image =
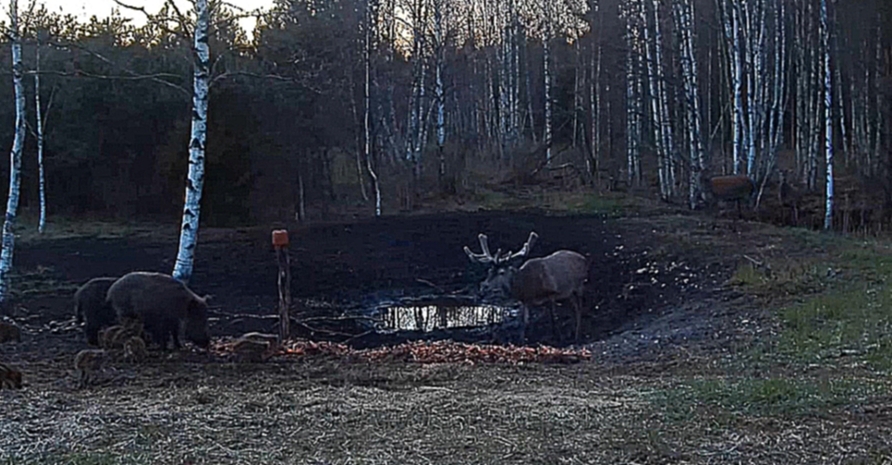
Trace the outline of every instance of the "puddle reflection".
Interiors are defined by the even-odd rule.
[[[383,309],[382,321],[384,329],[396,330],[431,331],[441,329],[484,326],[503,322],[509,309],[502,307],[490,305],[458,306],[423,305],[421,306],[391,306]]]

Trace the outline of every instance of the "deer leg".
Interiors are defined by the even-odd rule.
[[[528,323],[529,317],[529,310],[526,304],[522,304],[522,318],[521,316],[522,321],[521,336],[522,342],[526,342],[526,331]]]
[[[557,332],[557,329],[555,314],[555,300],[551,299],[550,311],[551,329],[552,338],[555,338],[556,332],[557,334],[557,339],[559,343],[562,338],[560,333]]]

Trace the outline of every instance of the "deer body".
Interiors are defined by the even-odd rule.
[[[798,211],[799,203],[802,193],[789,182],[789,173],[785,170],[779,170],[779,176],[778,199],[782,208],[790,208],[792,212],[794,226],[798,226]]]
[[[726,176],[704,177],[703,182],[703,190],[706,195],[709,204],[713,204],[718,201],[723,201],[728,202],[733,201],[737,203],[738,215],[742,217],[740,202],[743,201],[749,202],[755,191],[755,185],[751,179],[745,175],[728,175]]]
[[[490,263],[494,265],[490,270],[486,279],[480,284],[480,292],[485,295],[495,291],[514,298],[522,304],[522,315],[524,331],[529,320],[529,307],[549,303],[553,333],[555,329],[554,307],[557,300],[571,300],[576,315],[575,340],[579,340],[581,325],[582,307],[581,303],[589,265],[587,258],[580,254],[569,250],[559,250],[546,257],[529,259],[519,268],[508,265],[509,261],[526,255],[538,236],[533,232],[521,251],[514,254],[501,255],[500,250],[493,256],[489,251],[485,235],[479,235],[483,254],[473,254],[466,246],[465,250],[471,260],[481,263]]]

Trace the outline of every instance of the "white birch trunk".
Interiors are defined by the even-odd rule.
[[[572,141],[571,145],[574,149],[577,147],[577,143],[579,136],[579,115],[582,106],[580,98],[581,97],[580,86],[580,70],[581,66],[580,61],[580,56],[579,39],[574,40],[574,77],[573,100],[573,112],[572,135]]]
[[[879,85],[883,72],[883,66],[884,62],[883,57],[882,15],[877,11],[876,22],[877,26],[876,29],[874,67],[874,79],[875,84],[873,88],[874,92],[875,124],[873,152],[879,158],[883,149],[884,117],[882,92],[879,92]],[[864,89],[869,93],[871,88]]]
[[[544,16],[545,26],[543,36],[543,65],[544,87],[544,100],[545,115],[544,142],[546,146],[546,163],[550,166],[552,158],[552,113],[551,90],[550,52],[551,26],[551,19],[549,15],[549,0],[543,0],[545,8]]]
[[[366,9],[365,27],[364,66],[364,91],[363,95],[364,107],[363,123],[364,141],[364,146],[363,150],[366,168],[372,181],[373,187],[375,194],[375,217],[381,217],[381,192],[378,177],[372,166],[371,159],[371,100],[370,96],[371,86],[371,67],[372,29],[375,23],[372,12],[372,2],[377,0],[367,0]]]
[[[662,42],[661,22],[659,16],[660,0],[653,0],[654,32],[654,65],[656,72],[658,99],[660,116],[659,120],[660,136],[662,141],[664,158],[667,168],[667,182],[668,198],[674,197],[676,180],[676,150],[669,110],[668,96],[665,88]]]
[[[744,121],[744,110],[742,94],[743,68],[740,33],[740,15],[738,10],[739,6],[737,2],[722,1],[722,6],[724,31],[728,46],[728,59],[732,88],[733,107],[731,111],[732,153],[732,170],[734,174],[739,174],[741,169],[741,158],[744,139],[743,129]]]
[[[600,115],[601,93],[600,83],[601,81],[601,66],[602,46],[601,42],[602,20],[602,15],[597,2],[593,2],[592,9],[598,17],[598,32],[596,42],[592,48],[593,55],[592,60],[590,86],[589,92],[590,98],[590,116],[591,126],[590,130],[591,150],[589,172],[596,177],[599,177],[600,147],[601,143],[600,138]]]
[[[197,245],[200,214],[200,204],[204,180],[204,169],[207,132],[207,123],[210,69],[209,44],[209,11],[208,0],[194,0],[196,19],[193,47],[194,56],[193,71],[193,103],[189,155],[189,167],[186,185],[183,219],[176,262],[172,274],[174,278],[187,283],[192,276],[195,251]]]
[[[641,120],[644,107],[644,100],[642,66],[643,53],[641,39],[640,17],[633,3],[624,3],[624,13],[627,29],[626,33],[627,45],[626,93],[627,151],[627,173],[629,185],[639,185],[641,181],[640,158]]]
[[[699,102],[698,70],[694,48],[695,39],[693,35],[693,6],[690,0],[675,2],[676,20],[681,38],[680,42],[684,92],[687,103],[688,117],[689,157],[691,166],[689,184],[689,204],[691,209],[696,208],[699,203],[700,191],[700,177],[705,164],[702,137],[701,123],[702,119]]]
[[[653,48],[651,42],[646,13],[646,2],[640,2],[639,7],[639,15],[640,27],[643,32],[644,47],[646,55],[646,64],[649,95],[649,101],[651,105],[651,114],[653,135],[658,161],[658,174],[661,199],[665,201],[671,198],[670,178],[667,157],[667,148],[662,133],[663,126],[660,94],[657,81],[658,79]]]
[[[527,46],[527,37],[525,31],[522,37],[523,37],[525,64],[524,70],[525,78],[525,89],[527,109],[526,113],[529,124],[530,136],[534,143],[538,143],[538,137],[536,132],[533,108],[532,89],[531,78],[532,68],[530,64],[529,49]]]
[[[43,130],[44,124],[44,116],[41,105],[40,76],[40,42],[38,41],[36,45],[36,72],[34,76],[35,92],[35,105],[36,119],[37,141],[37,147],[39,178],[39,214],[38,233],[45,233],[46,223],[46,203],[45,180],[44,157],[44,134]]]
[[[25,99],[23,84],[23,70],[21,43],[19,33],[17,0],[11,0],[9,13],[10,21],[8,35],[11,45],[11,52],[16,114],[14,139],[10,155],[10,166],[9,189],[5,218],[2,231],[2,252],[0,252],[0,303],[6,302],[9,296],[10,286],[10,272],[12,268],[15,242],[14,230],[20,193],[22,154],[26,130]]]
[[[822,38],[824,73],[824,115],[825,131],[826,183],[826,204],[824,224],[824,229],[829,231],[832,227],[832,213],[834,193],[833,166],[833,151],[832,136],[833,132],[832,115],[832,93],[831,70],[829,43],[829,30],[827,8],[827,0],[821,0],[821,28]]]

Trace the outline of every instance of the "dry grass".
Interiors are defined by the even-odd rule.
[[[848,412],[843,401],[831,415],[749,413],[713,400],[702,401],[706,392],[717,392],[707,385],[684,384],[674,377],[608,374],[590,362],[569,367],[434,364],[430,365],[348,363],[329,358],[306,358],[292,362],[257,365],[216,364],[194,365],[149,364],[138,368],[136,375],[110,375],[106,384],[78,392],[57,384],[0,395],[6,407],[0,427],[0,463],[91,464],[119,463],[192,464],[290,463],[311,464],[358,463],[718,463],[834,463],[844,459],[864,463],[888,463],[892,423],[884,419],[892,409],[889,399],[876,398]],[[743,387],[731,384],[717,391],[722,399],[734,398]]]

